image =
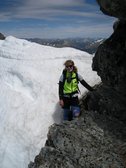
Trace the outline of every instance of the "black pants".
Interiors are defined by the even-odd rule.
[[[78,96],[75,97],[64,97],[63,99],[64,103],[64,107],[62,108],[68,108],[69,110],[70,106],[79,106],[79,101]]]
[[[64,120],[69,120],[69,121],[76,117],[80,115],[80,111],[79,102],[78,96],[74,97],[65,97],[63,98],[64,104],[64,108],[63,106],[64,112]]]

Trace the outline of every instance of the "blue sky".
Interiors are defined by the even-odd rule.
[[[106,37],[110,36],[113,31],[112,27],[115,20],[115,18],[104,15],[100,10],[96,0],[0,0],[0,32],[6,36],[11,35],[20,38],[32,38],[36,37],[41,38],[53,38],[84,37]]]

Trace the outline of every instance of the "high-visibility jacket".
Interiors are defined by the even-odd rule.
[[[66,75],[65,82],[64,80],[63,93],[66,94],[70,94],[74,92],[77,92],[78,90],[78,86],[77,73],[73,72],[71,73],[67,72]]]
[[[70,83],[69,78],[70,72],[64,71],[63,72],[60,78],[59,83],[59,99],[63,99],[63,98],[65,94],[69,94],[71,95],[78,92],[79,88],[78,87],[78,82],[79,82],[86,88],[91,91],[93,91],[93,88],[88,84],[87,83],[83,78],[83,77],[76,72],[72,72],[71,78],[71,82]],[[65,75],[65,79],[64,77]]]

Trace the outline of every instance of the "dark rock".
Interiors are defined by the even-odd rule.
[[[102,129],[91,119],[93,118],[85,114],[85,118],[80,118],[79,120],[75,120],[71,122],[65,122],[61,124],[55,124],[51,126],[48,135],[48,143],[46,144],[51,144],[50,146],[46,146],[43,148],[38,156],[36,156],[34,164],[32,164],[30,168],[85,168],[104,168],[108,167],[119,168],[124,168],[125,164],[124,162],[125,158],[125,154],[122,154],[126,152],[123,142],[113,139]]]
[[[119,87],[117,88],[124,86],[126,81],[126,56],[125,58],[126,52],[126,22],[123,21],[123,22],[120,21],[116,29],[112,35],[103,43],[100,46],[97,51],[93,60],[93,64],[92,66],[93,70],[97,71],[98,74],[101,78],[103,83],[112,87]]]
[[[117,118],[120,118],[120,120],[126,121],[126,70],[126,56],[125,58],[126,52],[126,22],[124,21],[118,21],[118,23],[116,26],[114,33],[101,45],[99,47],[93,59],[93,63],[92,66],[93,70],[97,71],[98,75],[101,77],[103,84],[98,92],[99,97],[97,102],[95,106],[97,106],[97,108],[100,112],[104,110],[111,115],[112,115]],[[93,109],[94,111],[94,107],[90,107],[89,109]],[[93,100],[92,98],[92,102],[94,102]],[[96,103],[96,98],[95,101]]]
[[[120,19],[126,19],[126,0],[97,0],[97,1],[100,6],[101,11],[106,14],[110,16],[112,16],[116,17]]]
[[[5,37],[1,32],[0,34],[0,40],[4,40],[5,38]]]

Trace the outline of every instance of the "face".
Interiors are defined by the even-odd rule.
[[[68,72],[72,72],[73,70],[73,65],[71,63],[70,65],[66,65],[66,68]]]

